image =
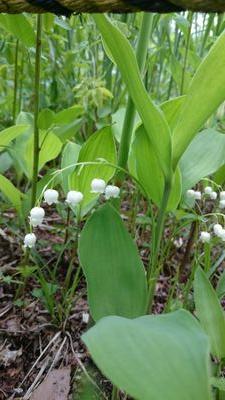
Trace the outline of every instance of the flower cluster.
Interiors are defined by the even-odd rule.
[[[91,193],[100,194],[104,194],[106,199],[107,200],[111,198],[118,198],[120,194],[120,190],[119,187],[112,185],[106,185],[106,182],[102,179],[93,179],[92,183],[91,184]]]
[[[208,186],[204,188],[204,193],[199,192],[201,191],[196,191],[192,189],[188,190],[187,189],[186,196],[189,199],[196,200],[200,200],[203,198],[203,194],[204,195],[210,199],[213,200],[217,200],[218,196],[218,193],[214,191],[212,187]],[[225,191],[221,191],[219,194],[219,208],[221,209],[225,209]]]
[[[221,191],[218,193],[210,186],[206,186],[203,192],[197,191],[191,189],[186,192],[186,196],[188,199],[197,200],[201,200],[205,198],[207,199],[207,198],[211,200],[219,200],[218,205],[219,209],[225,209],[225,191]],[[203,243],[209,243],[212,237],[212,234],[216,235],[215,236],[223,241],[225,241],[225,229],[218,223],[217,223],[213,225],[213,232],[211,233],[207,231],[201,231],[200,233],[199,240]]]
[[[223,241],[225,242],[225,229],[218,223],[213,226],[213,232],[215,236],[219,238]],[[200,241],[203,243],[209,243],[211,239],[211,234],[209,232],[203,231],[201,232],[200,233]]]
[[[200,191],[196,191],[191,189],[186,191],[188,192],[186,193],[187,197],[187,198],[195,200],[201,200],[202,196]]]
[[[103,179],[94,178],[91,183],[91,193],[100,194],[104,194],[106,199],[107,200],[111,198],[118,198],[120,194],[120,189],[116,186],[111,185],[107,185]],[[35,207],[30,210],[29,220],[31,227],[35,228],[42,225],[45,215],[45,210],[41,207]],[[74,207],[79,205],[83,201],[84,195],[79,191],[72,190],[67,193],[65,203]],[[52,189],[48,189],[43,194],[44,198],[44,202],[50,205],[57,204],[59,201],[59,194],[57,190]],[[34,233],[30,233],[24,236],[24,248],[32,248],[35,246],[37,239],[36,235]]]

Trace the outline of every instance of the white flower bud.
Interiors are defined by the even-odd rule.
[[[211,238],[211,237],[210,233],[206,232],[207,231],[204,231],[200,232],[200,241],[203,243],[209,243]]]
[[[225,207],[225,200],[220,200],[219,204],[219,208],[224,209]]]
[[[105,197],[108,201],[109,198],[118,198],[120,194],[120,188],[116,186],[111,185],[107,185],[109,186],[106,186],[105,191]]]
[[[88,324],[90,318],[89,313],[83,312],[82,315],[82,319],[83,323]]]
[[[70,205],[74,206],[78,205],[82,201],[84,197],[82,193],[78,191],[69,191],[67,194],[66,203],[70,204]]]
[[[225,200],[225,191],[221,191],[223,192],[220,192],[220,200]]]
[[[104,193],[106,186],[106,182],[102,179],[93,179],[91,183],[91,193]]]
[[[44,199],[47,204],[50,205],[58,203],[58,199],[59,195],[58,191],[57,191],[53,189],[49,189],[44,192]]]
[[[41,207],[34,207],[30,212],[30,218],[29,216],[30,222],[30,224],[34,227],[36,227],[42,224],[45,214],[45,212],[43,208]]]
[[[34,233],[30,233],[26,235],[25,234],[24,241],[24,247],[27,248],[27,247],[32,248],[35,246],[37,238],[36,237]]]
[[[214,192],[209,193],[211,194],[209,195],[211,200],[216,200],[218,195],[217,194],[217,193],[213,191]]]
[[[210,195],[211,194],[213,190],[212,191],[212,187],[208,186],[206,188],[205,186],[204,192],[205,194]]]
[[[202,196],[200,191],[195,191],[194,196],[195,200],[201,200],[201,198]]]
[[[225,229],[222,229],[219,235],[218,236],[223,240],[221,241],[225,241]]]
[[[216,236],[220,236],[220,235],[223,230],[222,226],[220,224],[216,224],[213,226],[213,230]]]
[[[41,218],[43,219],[45,215],[45,212],[43,208],[41,207],[35,207],[31,209],[30,214],[31,217],[34,218],[40,219]]]
[[[191,189],[189,190],[187,190],[186,194],[187,198],[194,199],[195,197],[195,191]]]

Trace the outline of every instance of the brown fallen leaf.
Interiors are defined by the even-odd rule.
[[[70,378],[71,370],[70,366],[65,368],[52,370],[48,376],[45,379],[38,387],[33,393],[30,400],[67,400],[70,389]]]

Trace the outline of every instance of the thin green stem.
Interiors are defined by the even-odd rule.
[[[187,282],[184,288],[183,293],[183,308],[188,309],[189,297],[190,291],[193,284],[195,273],[199,265],[199,263],[197,259],[195,259],[192,265],[190,277],[189,277]]]
[[[22,107],[23,92],[24,74],[24,51],[22,48],[21,53],[20,71],[19,94],[18,103],[18,112],[20,112]]]
[[[179,268],[177,268],[176,271],[175,275],[171,282],[171,287],[170,285],[169,293],[166,304],[164,308],[164,313],[169,312],[171,304],[172,298],[173,300],[174,295],[177,285],[179,282]]]
[[[71,209],[69,205],[67,211],[66,226],[65,232],[64,243],[64,247],[67,243],[69,235],[70,221],[71,213]]]
[[[166,181],[165,184],[164,192],[160,209],[157,217],[157,221],[154,234],[154,238],[152,246],[152,250],[147,273],[148,285],[148,297],[147,312],[151,312],[153,300],[155,292],[156,283],[161,269],[158,265],[158,258],[162,239],[163,235],[164,225],[165,221],[168,202],[171,190],[171,181]]]
[[[40,83],[41,61],[41,54],[42,44],[41,40],[42,32],[42,19],[41,15],[37,15],[37,23],[36,46],[35,70],[34,96],[34,134],[33,157],[33,169],[32,184],[31,203],[31,207],[35,206],[36,201],[37,191],[38,174],[39,158],[39,154],[40,150],[39,145],[40,138],[39,137],[38,116],[39,112],[40,94]]]
[[[211,258],[210,256],[211,252],[211,248],[210,243],[205,243],[204,246],[204,267],[206,274],[210,270],[211,264]]]
[[[74,266],[74,262],[76,257],[78,247],[78,243],[80,228],[80,208],[78,208],[77,211],[77,222],[75,240],[74,246],[75,252],[76,253],[72,255],[68,270],[66,276],[64,284],[64,288],[65,294],[69,288],[70,283],[73,270]]]
[[[185,250],[184,255],[179,268],[179,280],[181,280],[182,275],[185,270],[187,264],[189,263],[191,252],[193,245],[194,241],[195,241],[198,230],[199,224],[197,220],[194,220],[191,225],[188,238],[187,243]]]
[[[111,400],[119,400],[119,392],[117,388],[115,387],[117,386],[113,386],[113,387],[112,393]]]
[[[180,94],[182,95],[184,94],[185,82],[185,72],[186,74],[188,56],[190,46],[191,38],[191,33],[193,18],[193,12],[190,12],[188,18],[189,22],[189,26],[188,30],[186,46],[185,50],[184,63],[182,73],[181,83],[181,87]]]
[[[19,40],[16,41],[15,56],[15,61],[14,78],[14,88],[13,105],[13,123],[14,125],[16,120],[17,106],[18,88],[18,64],[19,46]]]

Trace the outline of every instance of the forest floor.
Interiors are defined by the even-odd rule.
[[[32,295],[34,288],[38,288],[37,283],[32,277],[28,280],[21,296],[15,301],[16,286],[13,281],[19,277],[16,273],[16,268],[20,261],[21,255],[21,247],[18,243],[18,231],[16,235],[11,228],[0,229],[0,265],[1,277],[5,276],[0,286],[0,399],[62,400],[91,399],[110,399],[111,386],[92,363],[86,349],[81,340],[81,336],[91,325],[91,321],[86,322],[84,316],[88,311],[84,277],[81,278],[69,316],[61,325],[53,322],[42,301]],[[176,267],[183,260],[185,245],[179,248],[173,246],[170,256],[170,266],[165,265],[164,273],[158,281],[153,312],[159,313],[163,311]],[[56,226],[54,236],[46,228],[40,232],[43,243],[40,251],[49,268],[53,268],[56,255],[57,246],[62,243],[61,222],[57,216],[51,216],[51,226],[53,218]],[[146,266],[149,254],[148,242],[150,233],[146,225],[140,225],[140,221],[144,214],[140,213],[137,217],[139,225],[135,226],[137,244],[144,263]],[[59,268],[59,278],[63,282],[68,265],[68,260],[65,255]],[[94,388],[93,396],[86,397],[81,395],[82,389],[89,382]],[[4,219],[13,223],[14,213],[3,214]],[[130,211],[125,203],[123,216],[125,220]],[[75,275],[79,260],[75,259],[74,268]],[[100,390],[102,396],[95,397],[94,393],[98,392],[97,386]],[[56,292],[56,301],[61,301]],[[53,393],[47,397],[48,390]]]

